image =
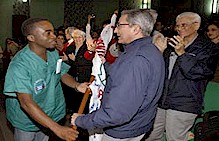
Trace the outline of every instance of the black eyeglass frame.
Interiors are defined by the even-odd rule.
[[[127,23],[127,24],[124,23],[124,24],[117,23],[116,26],[116,27],[120,27],[121,25],[131,25]]]

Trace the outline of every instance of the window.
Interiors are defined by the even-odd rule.
[[[145,9],[150,9],[151,7],[151,0],[142,0],[142,8]]]

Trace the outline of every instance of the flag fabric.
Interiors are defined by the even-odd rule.
[[[100,108],[102,96],[103,96],[105,86],[106,82],[106,75],[104,67],[101,59],[99,55],[96,53],[94,58],[93,59],[92,75],[96,77],[95,78],[93,82],[91,83],[90,88],[92,92],[92,95],[90,99],[89,110],[89,112],[92,112]],[[96,130],[92,130],[94,131],[89,131],[90,136],[89,137],[89,141],[101,141],[102,137],[102,133],[104,133],[100,130],[98,131]]]
[[[92,73],[91,75],[95,76],[95,77],[94,81],[90,84],[90,88],[92,92],[92,95],[90,99],[89,107],[89,111],[90,113],[100,108],[101,102],[102,97],[104,93],[104,89],[106,84],[106,74],[102,60],[105,58],[103,58],[106,54],[107,48],[109,43],[111,40],[113,35],[113,31],[116,21],[117,15],[115,14],[114,13],[111,19],[111,23],[107,25],[106,26],[102,31],[100,36],[97,42],[96,52],[94,57],[92,61],[93,62]],[[101,141],[102,139],[103,131],[100,129],[96,130],[89,131],[90,136],[89,137],[89,141]]]

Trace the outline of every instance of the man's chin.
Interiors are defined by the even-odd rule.
[[[118,39],[118,43],[122,43],[121,44],[123,43],[121,39]]]
[[[48,46],[48,49],[54,49],[56,45],[57,44],[50,44],[52,45]]]
[[[50,47],[52,48],[47,48],[47,50],[52,51],[56,50],[55,49],[55,47]]]

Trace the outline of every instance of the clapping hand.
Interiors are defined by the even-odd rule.
[[[178,35],[176,36],[172,36],[174,37],[169,39],[171,40],[167,43],[174,48],[176,53],[180,56],[185,53],[185,48],[186,42],[184,41],[184,37],[182,37]]]

